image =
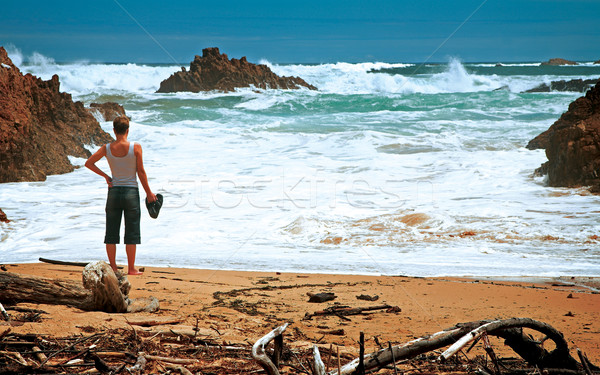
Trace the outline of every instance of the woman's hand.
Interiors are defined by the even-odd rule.
[[[157,200],[157,198],[155,194],[151,192],[152,193],[147,194],[147,197],[146,198],[149,203],[151,203]]]
[[[112,187],[113,187],[112,178],[110,176],[106,176],[105,178],[108,186],[109,188]]]

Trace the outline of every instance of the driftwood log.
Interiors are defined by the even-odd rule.
[[[489,321],[479,321],[460,324],[453,328],[414,340],[402,345],[384,349],[364,357],[364,370],[378,369],[397,361],[411,358],[424,353],[452,345],[450,349],[442,354],[441,359],[447,358],[468,343],[483,333],[505,339],[505,343],[530,364],[539,368],[556,368],[578,370],[581,365],[569,354],[568,345],[561,333],[546,323],[527,318],[514,318],[505,320]],[[556,344],[555,349],[549,352],[533,339],[523,333],[522,328],[529,328],[544,334]],[[346,375],[356,373],[361,359],[357,358],[341,368],[341,372],[335,371],[329,374]]]
[[[58,265],[75,266],[83,267],[87,266],[90,262],[76,262],[64,261],[49,259],[41,257],[40,256],[39,261],[46,263]]]
[[[26,302],[45,304],[55,304],[66,305],[89,311],[119,312],[117,313],[144,311],[152,312],[158,310],[158,300],[153,297],[142,299],[131,300],[127,297],[131,288],[126,276],[121,274],[118,277],[106,262],[100,261],[87,264],[82,273],[83,287],[75,281],[53,279],[7,272],[0,272],[0,302],[9,302],[13,303]]]
[[[518,354],[529,363],[544,368],[550,367],[555,368],[560,368],[577,369],[577,362],[569,353],[568,345],[561,332],[558,331],[548,324],[527,318],[515,318],[511,319],[494,321],[483,324],[467,333],[456,342],[441,355],[440,359],[447,359],[454,354],[471,341],[475,340],[485,334],[493,335],[505,339],[505,344],[510,347]],[[549,352],[528,336],[523,334],[522,328],[529,328],[544,334],[555,343],[555,349]]]
[[[385,310],[388,312],[399,312],[402,310],[397,306],[386,305],[381,305],[366,307],[360,307],[354,308],[346,306],[332,306],[327,308],[323,310],[317,311],[313,313],[305,313],[304,319],[309,320],[315,316],[324,316],[328,315],[337,316],[341,318],[347,316],[354,315],[358,315],[378,310]]]

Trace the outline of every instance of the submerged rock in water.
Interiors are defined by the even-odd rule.
[[[1,208],[0,209],[0,222],[4,222],[7,223],[11,221],[7,218],[7,215],[3,212]]]
[[[263,89],[297,89],[304,87],[313,90],[318,89],[298,77],[281,77],[272,72],[266,65],[249,63],[244,56],[240,60],[233,58],[229,60],[227,54],[220,54],[219,48],[204,48],[202,57],[196,55],[194,61],[191,62],[189,72],[184,68],[180,71],[175,73],[161,83],[158,93],[178,92],[182,91],[197,92],[214,90],[228,92],[233,91],[237,88],[248,87],[252,86]]]
[[[45,180],[47,175],[71,172],[74,168],[67,156],[88,157],[91,153],[83,146],[88,144],[109,142],[112,138],[102,130],[95,118],[86,110],[81,102],[73,102],[71,95],[67,93],[61,93],[59,79],[56,74],[48,82],[29,74],[24,75],[11,61],[4,48],[0,46],[0,182],[31,181]]]
[[[104,121],[112,121],[116,118],[122,116],[126,116],[126,113],[123,107],[117,103],[113,102],[108,102],[104,103],[91,103],[88,111],[93,114],[99,114]]]
[[[562,187],[595,186],[600,185],[600,83],[597,83],[586,95],[577,99],[569,105],[568,111],[564,113],[550,128],[529,142],[527,149],[545,148],[548,161],[539,168],[537,172],[548,175],[549,186]],[[596,186],[591,191],[599,191]]]
[[[545,62],[543,62],[539,65],[545,66],[544,65],[554,66],[569,65],[578,65],[576,62],[560,58],[552,58]]]
[[[600,79],[590,79],[586,80],[578,79],[574,79],[569,81],[561,80],[557,81],[553,81],[549,84],[544,83],[532,89],[524,91],[528,93],[541,92],[561,91],[578,92],[585,92],[597,83]]]

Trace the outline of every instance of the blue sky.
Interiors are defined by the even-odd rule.
[[[0,46],[14,45],[26,56],[38,52],[62,62],[85,60],[95,62],[178,63],[186,66],[203,48],[216,46],[231,57],[247,56],[250,61],[257,62],[263,58],[275,63],[303,63],[385,61],[390,62],[444,62],[451,56],[467,61],[543,61],[553,57],[582,61],[600,60],[600,0],[549,0],[405,1],[355,0],[333,1],[324,0],[284,1],[182,1],[171,4],[165,1],[109,0],[87,1],[8,1],[3,3],[0,15]]]

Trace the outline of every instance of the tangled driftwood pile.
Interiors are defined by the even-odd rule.
[[[478,321],[460,324],[455,327],[413,340],[401,345],[389,346],[371,354],[364,355],[364,336],[361,332],[359,357],[341,367],[339,357],[337,367],[327,374],[327,368],[320,355],[319,347],[315,345],[313,351],[312,374],[317,375],[343,375],[371,373],[391,368],[397,375],[398,371],[397,364],[404,364],[409,360],[448,347],[444,352],[431,358],[431,364],[443,364],[465,348],[468,344],[472,343],[468,351],[481,339],[484,343],[485,351],[489,357],[491,364],[470,362],[470,369],[479,374],[507,374],[538,373],[573,374],[600,372],[600,368],[593,366],[582,352],[578,351],[581,363],[577,362],[571,355],[566,341],[561,333],[548,324],[527,318],[514,318],[505,320],[485,321]],[[288,327],[285,323],[257,341],[253,347],[252,354],[269,375],[279,375],[278,365],[283,343],[282,338],[283,331]],[[523,368],[523,364],[513,369],[507,367],[505,361],[497,357],[489,340],[490,335],[505,339],[504,343],[517,353],[531,369]],[[531,336],[524,333],[525,327],[546,335],[538,342]],[[266,354],[265,348],[271,340],[275,341],[272,357]],[[549,351],[544,348],[545,340],[551,340],[554,344],[554,349]]]
[[[595,374],[600,373],[581,352],[580,363],[570,356],[567,344],[561,333],[545,323],[525,318],[504,320],[470,322],[400,345],[389,345],[375,352],[360,356],[342,365],[350,359],[349,355],[334,351],[332,346],[314,346],[312,350],[286,347],[283,336],[287,323],[270,332],[253,345],[229,345],[203,336],[199,331],[184,333],[173,331],[147,331],[136,328],[95,332],[90,326],[88,334],[65,338],[56,338],[33,334],[12,334],[9,327],[0,332],[0,374],[44,373],[49,374],[71,373],[100,374],[246,374],[261,373],[258,363],[268,375],[285,374],[334,375],[375,373],[382,374],[536,374]],[[498,357],[494,350],[493,337],[501,337],[522,359]],[[537,341],[522,331],[528,328],[543,334],[555,345],[552,350],[544,349],[544,339]],[[484,354],[474,355],[470,352],[474,345],[473,341],[483,341]],[[364,354],[364,344],[360,350]]]

